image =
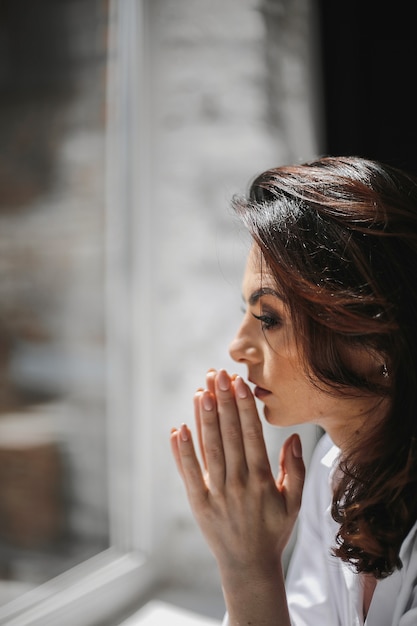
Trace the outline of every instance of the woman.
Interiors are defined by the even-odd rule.
[[[225,371],[209,372],[205,389],[196,392],[195,411],[204,468],[199,465],[188,426],[173,430],[171,438],[174,457],[186,487],[192,510],[218,562],[228,614],[224,624],[319,626],[409,626],[417,624],[417,187],[414,178],[389,166],[358,158],[326,158],[306,164],[273,169],[260,175],[251,186],[249,197],[234,199],[234,207],[254,239],[243,280],[243,295],[246,307],[243,322],[229,350],[234,360],[247,366],[249,381],[255,385],[254,393],[240,376],[229,376]],[[304,469],[299,436],[293,435],[282,445],[279,478],[272,477],[253,395],[263,402],[267,422],[282,427],[308,422],[321,426],[325,432],[314,453],[303,495]],[[281,564],[282,554],[299,512],[302,503],[296,544],[285,587]]]

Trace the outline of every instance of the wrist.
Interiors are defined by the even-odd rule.
[[[290,620],[286,595],[283,570],[280,562],[273,567],[269,568],[249,568],[239,571],[221,572],[224,597],[229,617],[229,626],[236,626],[244,624],[255,624],[259,626],[290,626]]]
[[[224,590],[229,590],[232,592],[246,588],[251,589],[266,589],[278,586],[284,581],[284,577],[281,558],[269,558],[262,561],[258,561],[253,564],[218,565]]]

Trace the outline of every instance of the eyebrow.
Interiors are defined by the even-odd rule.
[[[261,297],[267,295],[271,295],[283,301],[284,300],[281,294],[280,294],[275,290],[271,288],[266,287],[262,287],[253,292],[250,296],[248,300],[249,305],[253,306],[258,302]]]

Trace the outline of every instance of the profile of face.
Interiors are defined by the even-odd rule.
[[[244,274],[242,291],[246,309],[242,323],[230,347],[231,358],[247,367],[248,379],[253,384],[256,397],[263,402],[265,419],[270,423],[279,426],[290,426],[306,423],[314,423],[325,429],[337,445],[341,445],[363,429],[369,421],[384,410],[384,401],[368,394],[335,394],[334,390],[325,389],[323,383],[316,384],[308,370],[296,338],[289,308],[279,291],[274,276],[268,271],[259,248],[254,243],[249,254]],[[356,347],[349,356],[362,374],[371,377],[380,376],[382,363],[378,355],[373,355]]]

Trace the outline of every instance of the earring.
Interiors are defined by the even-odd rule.
[[[382,366],[382,375],[384,378],[388,378],[389,377],[389,373],[386,365],[385,362]]]

